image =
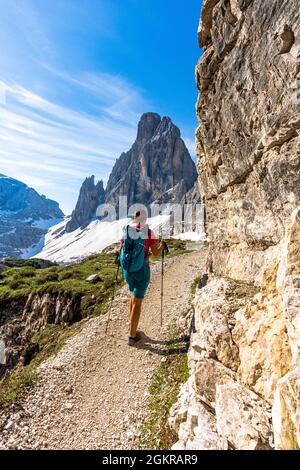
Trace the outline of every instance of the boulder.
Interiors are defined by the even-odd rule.
[[[199,361],[198,361],[194,372],[195,388],[197,395],[210,406],[215,407],[216,393],[217,386],[230,383],[234,383],[236,375],[231,369],[227,368],[217,361],[212,359],[204,359]]]
[[[279,380],[275,394],[274,404],[272,409],[275,445],[277,450],[300,450],[300,378],[300,367],[296,367],[293,371],[289,372],[286,376]]]
[[[93,284],[97,283],[101,281],[101,277],[97,274],[93,274],[89,276],[86,279],[87,282],[89,282]]]
[[[273,438],[271,422],[271,410],[264,401],[253,392],[243,387],[239,383],[218,385],[216,393],[216,418],[217,430],[220,435],[225,437],[234,448],[241,450],[267,450],[273,448]]]

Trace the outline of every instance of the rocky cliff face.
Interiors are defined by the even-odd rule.
[[[280,245],[293,210],[298,206],[300,194],[299,167],[299,135],[300,123],[299,108],[292,85],[299,76],[300,52],[300,23],[297,0],[273,0],[267,3],[261,0],[233,1],[219,1],[212,0],[204,2],[198,40],[205,51],[196,68],[196,76],[199,93],[197,112],[200,125],[197,132],[198,165],[202,191],[207,212],[208,234],[216,248],[212,251],[214,271],[219,274],[250,280],[262,273],[271,258],[276,258],[281,250]],[[244,260],[239,267],[238,259]]]
[[[104,202],[105,198],[105,193],[102,180],[95,184],[94,180],[94,176],[86,178],[81,187],[79,197],[75,209],[72,214],[70,219],[66,226],[66,232],[71,232],[75,230],[80,227],[83,227],[87,225],[93,220],[95,220],[97,207]]]
[[[196,68],[196,78],[199,91],[197,110],[200,125],[197,131],[197,144],[200,190],[206,209],[206,226],[211,243],[208,267],[210,274],[207,285],[198,288],[194,302],[195,328],[189,353],[190,378],[182,388],[180,399],[172,411],[170,423],[178,432],[179,439],[174,448],[201,449],[300,449],[300,372],[299,363],[300,341],[300,191],[299,139],[300,121],[299,103],[292,87],[300,72],[300,24],[299,5],[296,0],[275,0],[268,2],[261,0],[205,0],[203,6],[198,40],[205,51]]]
[[[115,163],[106,188],[106,202],[118,207],[119,196],[127,196],[128,206],[138,203],[143,204],[148,207],[154,202],[180,202],[182,198],[193,186],[197,177],[196,168],[184,143],[181,138],[180,131],[172,122],[170,118],[166,117],[161,118],[157,113],[147,113],[142,116],[138,126],[137,138],[131,149],[127,153],[123,153]]]
[[[41,246],[39,244],[48,228],[57,223],[63,218],[63,214],[59,207],[58,203],[38,194],[34,189],[30,188],[23,183],[7,176],[0,174],[0,257],[21,257],[27,253],[34,254],[34,246],[38,247],[36,252],[40,251]]]

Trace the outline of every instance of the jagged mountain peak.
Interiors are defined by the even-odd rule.
[[[70,220],[66,226],[66,232],[72,232],[78,228],[83,227],[96,218],[96,213],[98,205],[104,202],[113,205],[117,210],[120,196],[127,196],[128,208],[133,204],[139,203],[149,207],[154,202],[169,203],[180,203],[185,194],[193,187],[197,178],[197,173],[195,165],[181,137],[180,130],[172,121],[170,117],[149,112],[142,115],[138,124],[137,137],[130,150],[122,153],[113,166],[105,192],[103,188],[103,182],[99,181],[96,185],[94,176],[87,177],[82,185],[77,203]]]
[[[102,189],[104,188],[103,181],[104,180],[99,180],[95,185],[95,175],[91,175],[91,176],[85,178],[85,179],[82,185],[82,188]]]
[[[12,185],[17,186],[21,188],[29,188],[26,184],[14,178],[8,176],[4,174],[0,173],[0,182],[2,186],[5,185]]]
[[[161,121],[156,130],[151,140],[152,142],[157,140],[162,137],[173,136],[175,137],[173,138],[181,138],[181,133],[179,128],[172,122],[171,118],[164,116],[161,120]]]
[[[136,141],[141,143],[145,142],[149,140],[153,137],[154,134],[161,121],[161,117],[158,113],[149,112],[142,115],[138,124],[138,128],[137,137]]]
[[[178,194],[173,194],[172,201],[179,202],[187,191],[192,188],[197,178],[197,172],[196,167],[181,137],[179,128],[172,122],[171,118],[166,116],[162,117],[156,113],[146,113],[141,116],[138,126],[137,139],[129,151],[123,154],[116,162],[110,175],[106,190],[106,202],[118,207],[119,196],[127,196],[128,206],[138,203],[150,206],[153,201],[160,200],[164,194],[164,199],[168,199],[166,193],[173,188],[178,188]]]
[[[7,218],[10,214],[13,219],[24,220],[30,218],[34,220],[64,217],[57,202],[47,198],[45,195],[40,195],[35,189],[31,188],[24,183],[16,179],[0,174],[0,211],[5,211]]]
[[[145,144],[150,141],[151,142],[158,140],[159,137],[164,136],[172,133],[180,138],[181,134],[179,128],[174,124],[169,116],[165,116],[161,117],[159,114],[150,112],[142,115],[140,120],[138,124],[138,131],[137,136],[136,143],[141,144]]]
[[[95,176],[93,175],[86,178],[83,183],[80,190],[78,201],[69,221],[66,226],[66,232],[71,232],[75,230],[80,227],[87,225],[91,220],[95,219],[97,207],[105,201],[105,192],[102,179],[95,184]]]

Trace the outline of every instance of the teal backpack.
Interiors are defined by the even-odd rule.
[[[124,240],[121,251],[120,256],[120,264],[123,270],[131,273],[136,272],[140,270],[144,267],[145,263],[144,244],[145,239],[149,234],[149,229],[147,226],[147,233],[146,237],[144,228],[137,232],[136,229],[128,225],[124,230]]]

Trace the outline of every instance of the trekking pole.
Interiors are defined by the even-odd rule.
[[[113,301],[114,301],[115,294],[115,290],[117,285],[119,272],[120,267],[120,263],[118,260],[118,266],[115,281],[113,289],[112,297],[111,300],[110,305],[107,322],[106,325],[105,334],[107,334],[108,327],[110,320],[111,313]]]
[[[164,247],[162,253],[162,262],[161,281],[161,329],[163,325],[163,298],[164,294],[163,290],[164,286],[164,255],[169,253],[169,250],[166,243],[164,243]]]

